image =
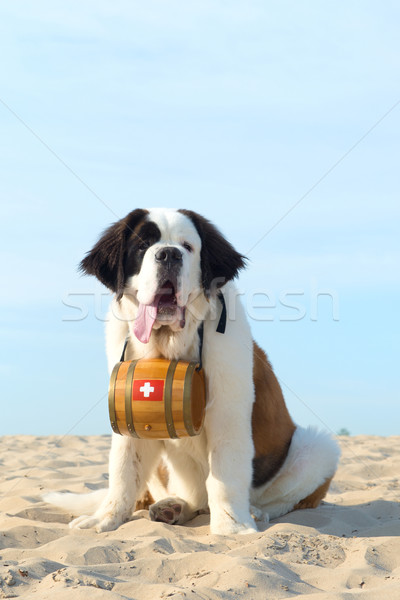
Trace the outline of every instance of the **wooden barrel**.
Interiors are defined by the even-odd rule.
[[[109,388],[109,412],[112,429],[116,433],[137,438],[154,439],[179,438],[198,435],[202,430],[205,412],[205,385],[203,372],[197,370],[198,363],[163,359],[140,359],[117,363],[112,371]]]

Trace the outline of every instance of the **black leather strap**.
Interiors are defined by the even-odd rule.
[[[198,329],[199,341],[199,362],[198,366],[195,370],[200,371],[202,368],[202,351],[203,347],[204,329],[204,321],[202,321]]]
[[[218,292],[218,298],[222,305],[222,309],[219,321],[216,330],[219,333],[224,334],[226,329],[227,313],[226,305],[224,297],[222,292]],[[198,329],[199,341],[199,364],[196,370],[199,371],[202,369],[202,355],[204,332],[204,322],[202,321]]]
[[[216,331],[221,334],[225,333],[227,317],[227,312],[225,300],[223,295],[222,292],[218,292],[218,297],[222,305],[222,309],[219,321],[217,327]]]
[[[129,333],[128,333],[125,340],[121,356],[120,361],[120,362],[124,362],[125,360],[125,354],[126,350],[129,340]]]

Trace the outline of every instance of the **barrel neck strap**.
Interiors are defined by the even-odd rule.
[[[126,336],[122,352],[120,360],[120,362],[124,362],[125,358],[125,354],[126,350],[129,340],[129,332],[127,336]]]
[[[225,333],[226,327],[227,313],[225,300],[223,295],[221,291],[218,294],[218,298],[222,304],[222,308],[221,313],[218,324],[216,330],[217,332],[222,334]],[[199,341],[199,364],[196,370],[199,371],[202,369],[202,352],[203,348],[204,328],[204,321],[202,321],[198,329]]]
[[[219,292],[218,293],[218,298],[220,301],[222,305],[222,309],[219,321],[217,327],[216,331],[221,334],[225,333],[227,317],[227,312],[225,300],[223,295],[221,291]]]
[[[225,333],[226,327],[227,316],[227,312],[225,300],[222,292],[218,292],[218,298],[222,305],[221,315],[216,329],[217,332],[222,334]],[[204,333],[204,321],[202,321],[198,329],[199,341],[199,365],[196,370],[200,371],[202,368],[202,356]],[[129,341],[129,333],[126,337],[121,355],[120,362],[124,362],[125,358],[126,349]]]
[[[202,368],[202,352],[203,348],[204,330],[204,321],[202,321],[198,329],[199,343],[199,363],[196,369],[199,372]]]

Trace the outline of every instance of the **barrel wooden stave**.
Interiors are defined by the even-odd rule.
[[[205,383],[203,371],[199,371],[195,370],[193,374],[192,384],[191,405],[191,421],[194,432],[197,434],[201,431],[204,422],[206,398]]]
[[[129,431],[126,424],[125,405],[125,385],[127,372],[130,365],[130,361],[126,361],[121,363],[119,367],[115,384],[114,400],[115,406],[115,411],[117,423],[117,427],[122,435],[130,435]]]
[[[181,361],[176,366],[172,388],[171,406],[173,417],[173,423],[176,434],[178,438],[187,437],[187,433],[184,425],[183,404],[184,379],[188,363]]]

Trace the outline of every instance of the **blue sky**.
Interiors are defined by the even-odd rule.
[[[290,410],[298,423],[324,425],[334,432],[344,426],[354,434],[398,435],[400,418],[399,387],[399,322],[397,306],[400,288],[399,197],[400,48],[398,28],[400,8],[395,2],[223,2],[162,2],[24,2],[3,4],[0,9],[1,79],[1,255],[2,262],[1,327],[2,339],[0,369],[3,400],[0,434],[109,433],[106,394],[108,384],[103,335],[107,297],[98,283],[77,273],[76,266],[104,227],[136,207],[171,206],[195,209],[215,222],[250,262],[239,283],[249,310],[254,337],[267,351],[281,381]],[[73,303],[82,305],[88,317],[79,320]]]

